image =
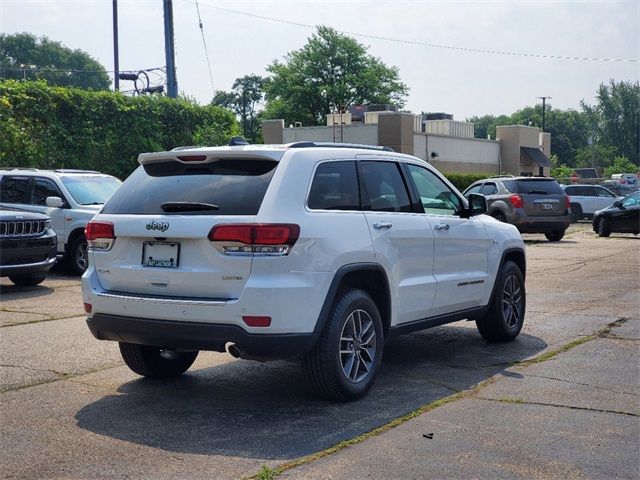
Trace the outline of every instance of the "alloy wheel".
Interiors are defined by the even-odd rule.
[[[515,275],[511,274],[506,280],[504,285],[502,305],[503,313],[503,317],[506,323],[509,328],[515,328],[518,324],[520,322],[522,310],[522,291],[519,280]]]
[[[374,323],[371,317],[365,310],[357,309],[348,316],[343,326],[340,338],[340,359],[343,373],[348,380],[353,383],[358,383],[364,380],[372,370],[376,352],[376,332]]]

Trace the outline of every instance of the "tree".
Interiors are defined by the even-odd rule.
[[[628,81],[615,82],[612,78],[608,85],[603,83],[599,86],[596,96],[596,104],[592,106],[581,101],[583,109],[588,116],[598,144],[603,146],[615,148],[618,155],[632,159],[638,166],[640,161],[640,83]]]
[[[233,83],[231,92],[216,91],[211,104],[226,108],[234,112],[240,120],[244,137],[254,143],[260,138],[260,126],[258,116],[257,107],[263,102],[264,96],[264,90],[265,78],[253,74],[237,78]]]
[[[623,173],[638,173],[638,166],[633,163],[625,157],[616,157],[612,163],[612,165],[604,169],[604,177],[609,178],[614,174]]]
[[[379,59],[367,54],[367,48],[349,36],[344,35],[329,27],[319,26],[316,33],[311,36],[305,46],[286,55],[283,62],[275,61],[266,68],[272,74],[265,85],[267,105],[265,111],[265,118],[283,118],[287,124],[299,121],[307,125],[318,125],[324,123],[324,116],[331,111],[332,106],[343,109],[353,104],[388,103],[403,107],[408,90],[407,86],[400,81],[397,67],[388,67]]]
[[[30,33],[20,33],[12,35],[0,34],[0,79],[35,80],[46,80],[50,85],[76,87],[88,89],[108,89],[110,85],[110,80],[103,66],[88,54],[80,50],[71,50],[58,42],[52,41],[45,37],[38,38]]]
[[[616,148],[611,146],[605,146],[598,144],[594,144],[590,147],[588,146],[578,149],[575,160],[575,166],[582,168],[595,166],[596,167],[605,168],[611,166],[614,162],[615,158],[618,156]]]

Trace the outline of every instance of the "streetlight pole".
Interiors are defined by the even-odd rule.
[[[164,25],[165,47],[167,82],[167,95],[172,98],[177,98],[178,88],[176,74],[174,40],[174,34],[173,15],[172,0],[163,0],[164,14]]]
[[[547,96],[543,96],[539,97],[536,97],[542,99],[542,103],[543,107],[542,112],[542,130],[544,133],[546,124],[545,123],[546,103],[546,99],[550,99],[553,97]]]
[[[113,0],[112,4],[113,14],[113,33],[114,55],[114,90],[117,91],[119,90],[119,56],[118,33],[118,25],[117,0]]]

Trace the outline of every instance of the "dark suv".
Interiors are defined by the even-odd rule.
[[[544,233],[547,239],[551,241],[557,241],[561,240],[571,221],[569,197],[560,186],[555,179],[544,177],[496,177],[478,181],[469,186],[464,192],[465,197],[472,193],[480,193],[486,197],[488,205],[488,214],[501,221],[515,225],[521,233]]]
[[[42,282],[56,261],[57,245],[57,239],[56,234],[51,227],[51,219],[43,214],[4,209],[0,209],[0,277],[8,276],[13,283],[20,286],[27,286],[36,285]]]

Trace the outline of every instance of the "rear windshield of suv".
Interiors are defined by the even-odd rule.
[[[555,180],[520,179],[516,181],[516,191],[509,189],[512,193],[525,194],[557,194],[561,195],[565,193],[560,186]]]
[[[108,201],[101,212],[107,214],[218,215],[253,215],[257,214],[277,164],[273,161],[246,159],[234,159],[232,160],[221,160],[204,165],[186,165],[179,162],[164,162],[139,167],[124,183]],[[165,211],[162,207],[163,203],[190,202],[201,204],[216,205],[217,209]]]

